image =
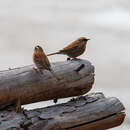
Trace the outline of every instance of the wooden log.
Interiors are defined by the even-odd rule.
[[[83,97],[83,96],[72,100],[66,103],[60,104],[39,109],[32,110],[26,111],[28,110],[24,110],[24,114],[13,113],[8,111],[7,109],[5,110],[0,111],[0,130],[29,130],[103,130],[115,127],[120,125],[123,123],[125,116],[124,109],[125,109],[123,105],[117,98],[113,97],[107,98],[101,93],[93,93]]]
[[[72,60],[70,61],[66,61],[54,63],[52,63],[52,67],[55,72],[62,77],[62,80],[58,81],[53,76],[49,71],[45,70],[44,69],[43,74],[38,73],[33,69],[34,65],[31,65],[24,67],[6,70],[7,71],[0,71],[0,108],[2,108],[11,103],[19,99],[21,100],[21,104],[27,104],[42,101],[60,98],[62,98],[81,95],[86,93],[91,89],[94,82],[94,67],[89,61],[83,60]]]

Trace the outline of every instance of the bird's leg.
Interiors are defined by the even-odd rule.
[[[21,112],[21,99],[19,97],[16,102],[16,112]]]

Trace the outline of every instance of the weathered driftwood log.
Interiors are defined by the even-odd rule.
[[[121,111],[124,111],[124,107],[122,103],[116,98],[113,97],[107,98],[101,93],[94,93],[86,96],[74,99],[66,103],[56,105],[34,110],[29,110],[31,111],[24,110],[24,114],[13,113],[7,110],[8,109],[0,111],[0,130],[51,130],[60,130],[64,129],[69,130],[103,130],[118,126],[124,121],[125,115],[126,114]]]
[[[62,77],[62,80],[58,81],[53,76],[49,71],[45,70],[44,69],[43,74],[38,73],[33,69],[33,65],[28,66],[19,68],[7,70],[8,71],[0,71],[0,108],[1,108],[19,99],[21,100],[21,104],[27,104],[41,101],[68,97],[81,95],[87,93],[92,87],[93,82],[94,84],[94,66],[92,66],[90,62],[85,60],[73,60],[71,61],[67,61],[54,63],[53,62],[52,67],[55,72]]]

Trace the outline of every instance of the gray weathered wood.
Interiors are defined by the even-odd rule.
[[[13,113],[8,111],[9,110],[4,110],[0,111],[0,130],[14,130],[18,129],[23,130],[21,129],[36,130],[60,130],[64,129],[73,130],[80,130],[84,129],[89,130],[94,130],[94,129],[98,130],[102,130],[114,127],[120,125],[124,121],[125,115],[125,114],[121,112],[125,109],[123,105],[117,98],[113,97],[107,98],[101,93],[93,93],[86,96],[77,98],[70,101],[66,103],[56,105],[34,110],[29,110],[31,111],[24,110],[24,114],[18,114],[14,112]]]
[[[62,80],[58,81],[53,76],[49,71],[45,70],[44,69],[43,74],[38,73],[33,69],[33,65],[28,66],[4,71],[0,71],[0,108],[11,103],[19,98],[21,99],[21,104],[26,104],[36,102],[58,98],[62,98],[81,95],[87,93],[92,87],[93,82],[94,84],[94,67],[89,61],[83,60],[73,60],[71,61],[66,61],[54,63],[52,65],[53,70],[59,75],[62,77]],[[81,70],[76,69],[78,69],[81,65]]]
[[[126,113],[121,112],[120,113],[112,115],[106,118],[100,120],[94,121],[90,123],[87,123],[83,125],[80,125],[76,127],[71,128],[71,130],[105,130],[115,127],[120,126],[123,122],[126,115],[124,114]]]

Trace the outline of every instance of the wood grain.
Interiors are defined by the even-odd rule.
[[[121,125],[123,122],[125,117],[125,113],[121,112],[125,109],[122,103],[117,98],[113,97],[106,98],[102,93],[91,93],[91,94],[73,99],[69,102],[43,108],[32,110],[24,110],[24,114],[21,114],[13,113],[8,110],[3,109],[5,110],[0,111],[0,130],[13,130],[18,129],[37,130],[88,130],[103,130],[117,126]]]
[[[33,69],[34,66],[32,65],[19,68],[11,69],[13,70],[0,71],[0,108],[4,107],[4,106],[16,101],[17,99],[21,99],[21,103],[23,104],[27,104],[42,101],[54,99],[61,98],[76,96],[81,95],[87,93],[91,89],[94,82],[94,67],[89,61],[85,60],[74,60],[70,61],[66,61],[54,63],[50,64],[55,72],[62,77],[62,80],[58,81],[56,79],[50,72],[46,70],[41,74],[37,72]],[[83,66],[78,72],[74,71],[81,66],[82,64]]]

